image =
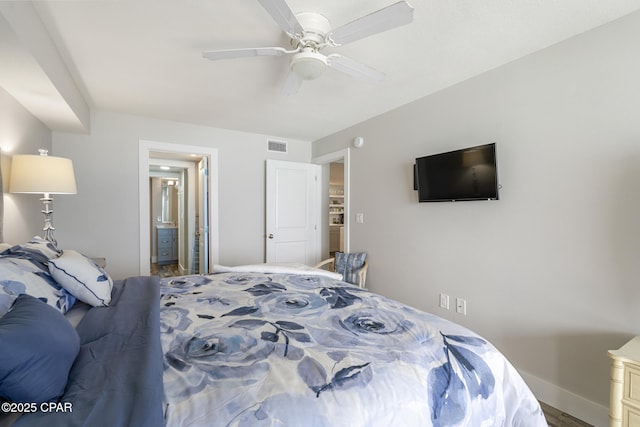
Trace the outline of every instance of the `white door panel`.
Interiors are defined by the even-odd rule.
[[[308,245],[306,241],[300,241],[296,242],[288,242],[278,243],[275,245],[276,255],[276,260],[288,260],[286,261],[273,261],[276,262],[287,262],[307,264],[306,255],[308,251]]]
[[[276,173],[276,227],[282,231],[297,231],[301,228],[307,227],[309,218],[307,204],[299,202],[306,201],[308,189],[307,176],[307,170],[298,170],[284,169],[280,168]]]
[[[266,261],[272,263],[300,263],[312,265],[318,261],[319,253],[319,231],[317,225],[319,217],[319,182],[317,178],[320,170],[318,165],[281,161],[267,160],[267,164]]]

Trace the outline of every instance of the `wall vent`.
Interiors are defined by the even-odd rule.
[[[287,142],[279,141],[275,141],[269,140],[268,143],[268,151],[270,152],[287,153]]]

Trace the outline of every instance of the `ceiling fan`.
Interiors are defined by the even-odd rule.
[[[319,77],[329,67],[352,76],[372,81],[381,81],[385,78],[383,73],[342,55],[334,53],[326,55],[321,52],[323,48],[340,46],[412,22],[414,9],[405,1],[401,1],[359,18],[333,30],[328,19],[318,13],[308,12],[295,14],[284,0],[257,0],[290,38],[291,48],[275,47],[263,47],[220,50],[204,52],[203,57],[210,60],[230,59],[257,56],[276,56],[291,55],[290,70],[282,91],[285,95],[291,95],[297,92],[303,80],[311,80]]]

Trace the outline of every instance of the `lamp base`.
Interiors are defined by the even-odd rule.
[[[46,194],[40,199],[44,204],[44,208],[41,212],[43,213],[45,218],[43,230],[44,234],[44,239],[52,243],[57,246],[57,242],[54,236],[55,229],[52,224],[53,210],[51,209],[51,205],[54,199],[48,195],[50,194]]]

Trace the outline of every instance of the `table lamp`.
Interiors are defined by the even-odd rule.
[[[13,193],[44,194],[40,200],[45,204],[42,212],[45,216],[44,235],[45,239],[57,245],[53,233],[55,229],[52,224],[53,211],[51,207],[53,199],[50,194],[76,194],[77,192],[72,161],[65,158],[48,156],[48,150],[40,149],[40,155],[14,155],[12,160],[9,191]]]

